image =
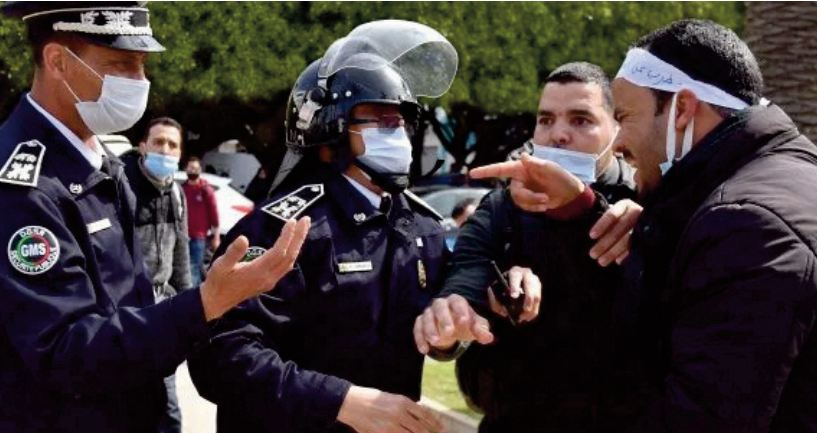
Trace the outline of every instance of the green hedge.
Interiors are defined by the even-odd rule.
[[[430,25],[448,37],[460,53],[460,71],[450,92],[442,103],[466,102],[493,112],[534,111],[540,80],[553,68],[567,61],[586,60],[600,64],[610,73],[614,73],[629,44],[648,31],[683,17],[707,17],[740,31],[743,21],[743,2],[553,3],[384,2],[266,3],[156,2],[150,5],[155,32],[168,48],[167,52],[150,58],[149,75],[153,82],[151,105],[156,112],[180,102],[217,104],[221,99],[242,102],[268,100],[288,90],[301,70],[333,41],[361,23],[376,19],[393,18],[413,20]],[[28,87],[31,65],[20,23],[3,18],[0,22],[0,118],[4,118],[19,93]]]

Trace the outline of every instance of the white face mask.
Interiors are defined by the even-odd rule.
[[[395,129],[366,128],[359,132],[355,131],[349,131],[361,135],[365,146],[364,154],[356,158],[373,169],[384,174],[395,174],[408,175],[412,161],[412,145],[404,127],[394,128]]]
[[[75,105],[80,116],[89,130],[98,135],[119,132],[131,128],[144,114],[147,104],[150,86],[150,82],[146,80],[137,80],[109,75],[101,76],[74,53],[69,48],[65,49],[102,81],[102,87],[98,101],[81,101],[65,80],[63,82],[77,101]]]
[[[676,158],[676,136],[675,121],[677,108],[676,107],[678,93],[675,93],[672,98],[666,134],[666,161],[660,164],[659,167],[663,176],[672,166],[674,162],[681,159],[691,150],[694,127],[694,118],[690,120],[685,129],[682,144],[681,154]]]
[[[533,156],[545,160],[551,161],[557,164],[587,184],[595,182],[597,178],[597,167],[598,161],[605,152],[611,147],[615,137],[608,144],[600,153],[593,154],[548,146],[535,144],[531,140],[533,151]]]

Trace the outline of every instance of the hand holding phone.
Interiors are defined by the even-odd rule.
[[[519,322],[520,317],[523,311],[525,300],[525,293],[521,291],[515,299],[511,295],[511,289],[508,280],[508,272],[503,273],[496,264],[495,262],[491,262],[496,274],[496,281],[490,285],[490,289],[497,300],[505,309],[512,324],[516,326]]]

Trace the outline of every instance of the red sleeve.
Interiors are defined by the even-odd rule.
[[[546,213],[549,217],[558,220],[569,220],[574,219],[582,215],[589,210],[592,209],[596,201],[596,196],[592,188],[586,186],[583,192],[570,202],[563,206],[555,209],[548,210]]]
[[[208,185],[206,189],[207,205],[208,214],[209,220],[209,227],[215,227],[219,226],[219,218],[216,200],[215,194],[213,189]]]

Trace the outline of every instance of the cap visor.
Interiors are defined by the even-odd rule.
[[[77,33],[93,42],[94,43],[116,49],[141,52],[164,52],[166,48],[151,36],[143,35],[93,35]]]

